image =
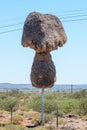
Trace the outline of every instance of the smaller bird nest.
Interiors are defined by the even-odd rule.
[[[25,47],[29,47],[33,49],[37,52],[40,53],[44,52],[48,52],[56,49],[59,47],[64,46],[62,45],[66,42],[67,38],[63,27],[61,22],[56,16],[49,14],[42,14],[37,12],[33,12],[29,14],[25,21],[23,30],[22,41],[22,45]]]
[[[31,81],[33,86],[39,88],[48,88],[53,87],[54,83],[56,80],[56,72],[54,64],[51,58],[51,57],[50,53],[41,53],[43,54],[36,53],[32,67],[31,72]]]

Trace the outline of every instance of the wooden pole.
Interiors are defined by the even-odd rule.
[[[42,88],[42,113],[41,117],[42,125],[44,125],[44,88]]]
[[[58,105],[57,108],[57,115],[56,113],[57,118],[56,122],[56,126],[58,129],[58,122],[59,124],[58,119]]]
[[[73,91],[73,85],[71,83],[71,95]]]

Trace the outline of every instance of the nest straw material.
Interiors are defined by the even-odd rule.
[[[45,52],[49,52],[58,48],[59,47],[64,46],[62,45],[66,42],[67,38],[63,27],[61,22],[56,16],[49,14],[42,14],[37,12],[33,12],[28,15],[24,24],[22,39],[22,45],[25,47],[29,47],[35,50],[36,52],[41,53]]]
[[[56,72],[54,64],[51,58],[51,54],[49,53],[40,53],[42,54],[36,53],[32,67],[31,72],[31,81],[33,86],[39,88],[44,88],[53,87],[54,83],[56,80]]]

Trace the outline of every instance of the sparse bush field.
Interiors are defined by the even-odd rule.
[[[17,90],[18,91],[13,91],[8,93],[8,94],[5,92],[0,93],[0,130],[16,130],[17,127],[17,130],[27,130],[27,128],[23,126],[22,127],[22,122],[23,122],[25,118],[31,122],[32,124],[36,124],[41,121],[41,96],[39,92],[37,90],[36,94],[35,92],[23,93],[22,91],[22,93]],[[67,91],[68,92],[63,92],[63,93],[59,91],[48,92],[47,90],[45,93],[45,123],[46,123],[53,120],[56,116],[57,106],[59,114],[58,112],[59,117],[62,117],[66,115],[71,113],[80,116],[82,119],[87,121],[87,90],[81,90],[79,91],[75,91],[71,94]],[[14,125],[6,125],[8,124],[12,122],[10,122],[10,118],[11,108],[12,106],[10,107],[11,103],[13,106],[12,111],[13,112],[12,117],[13,115],[12,120]],[[51,126],[47,126],[49,127],[47,128],[38,127],[38,130],[52,129],[52,127]],[[62,124],[67,123],[62,119],[64,118],[59,118],[59,124],[64,123]],[[2,122],[3,116],[5,119],[6,117],[8,121],[7,123],[4,119]],[[9,104],[9,100],[7,99],[11,99],[11,101]],[[35,110],[37,114],[33,113]],[[31,111],[33,112],[31,114],[29,111]],[[37,128],[35,129],[31,129],[33,130],[37,130]],[[16,96],[17,93],[17,98]],[[12,102],[13,100],[13,104]],[[8,106],[9,108],[7,108]],[[14,104],[15,103],[17,104]]]

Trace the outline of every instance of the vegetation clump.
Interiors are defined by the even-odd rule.
[[[40,124],[41,120],[41,113],[40,115],[41,109],[41,96],[38,90],[37,92],[32,92],[32,94],[29,92],[21,94],[20,91],[14,98],[14,93],[12,96],[9,92],[7,97],[6,95],[7,93],[2,93],[0,101],[0,130],[11,130],[12,126],[13,128],[12,130],[16,129],[17,126],[17,130],[27,130],[27,128],[21,126],[25,120],[31,123],[29,124]],[[74,91],[70,97],[70,94],[67,90],[66,94],[58,91],[47,91],[49,90],[45,91],[45,124],[49,124],[50,126],[49,122],[54,122],[54,119],[56,119],[57,115],[58,114],[58,119],[59,125],[68,123],[66,122],[68,121],[64,119],[66,116],[72,114],[79,118],[79,115],[82,119],[83,120],[87,121],[87,99],[86,90]],[[79,93],[79,98],[73,96],[73,95],[77,95],[75,94]],[[39,130],[40,128],[44,130],[49,128],[44,128],[38,127],[38,129]],[[13,125],[9,125],[12,121]],[[33,128],[33,130],[36,130],[37,128]],[[58,107],[58,113],[57,112],[57,105]],[[56,121],[55,120],[55,125],[56,125]],[[83,94],[84,92],[84,96]],[[51,129],[50,127],[49,129]]]

